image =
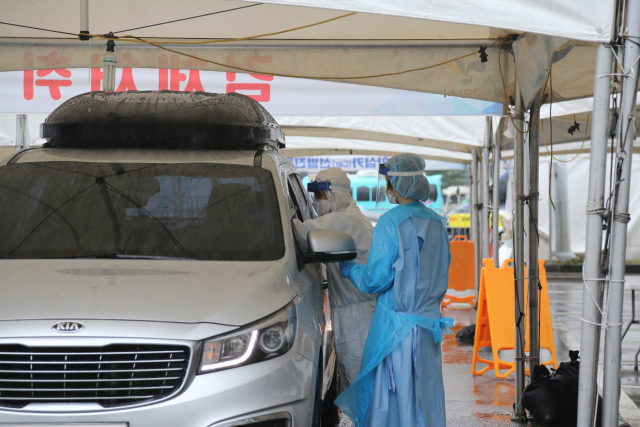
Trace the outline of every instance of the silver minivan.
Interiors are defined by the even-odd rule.
[[[336,424],[334,358],[327,290],[321,263],[355,259],[355,243],[345,232],[314,230],[308,236],[310,251],[300,250],[291,218],[305,220],[316,216],[294,165],[277,151],[284,146],[284,134],[263,106],[241,94],[162,92],[86,93],[64,103],[50,115],[40,129],[47,143],[41,148],[22,151],[0,161],[0,423],[4,426],[52,425],[58,427],[229,426],[282,427]]]

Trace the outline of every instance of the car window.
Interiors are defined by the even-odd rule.
[[[362,186],[364,187],[358,187],[356,193],[357,197],[356,201],[370,201],[370,187],[366,187]]]
[[[298,174],[291,174],[288,176],[289,190],[291,195],[296,208],[300,220],[303,221],[307,220],[311,218],[308,199],[306,191],[304,190]]]
[[[193,258],[204,260],[279,260],[284,254],[283,232],[272,174],[265,169],[249,166],[214,164],[135,164],[59,162],[11,164],[0,169],[0,256],[16,258],[42,258],[111,255]]]

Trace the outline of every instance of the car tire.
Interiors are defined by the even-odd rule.
[[[325,396],[322,408],[322,415],[321,419],[322,423],[322,427],[337,427],[340,422],[340,416],[338,407],[333,403],[340,393],[339,376],[337,366],[334,370],[332,382],[330,387]]]

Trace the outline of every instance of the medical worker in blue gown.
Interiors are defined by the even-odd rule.
[[[381,216],[375,229],[367,264],[358,264],[352,261],[340,264],[341,273],[352,281],[363,293],[380,293],[365,347],[360,373],[355,381],[335,402],[351,419],[356,427],[405,427],[424,426],[437,427],[446,425],[445,396],[443,383],[441,342],[443,333],[450,333],[447,326],[452,326],[452,319],[442,319],[440,306],[447,289],[450,258],[449,242],[443,218],[421,202],[427,200],[430,193],[430,185],[424,173],[425,161],[414,153],[394,155],[380,170],[387,180],[387,194],[390,202],[399,205]]]

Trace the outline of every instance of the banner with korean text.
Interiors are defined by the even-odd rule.
[[[119,59],[116,80],[116,91],[149,90],[201,91],[223,93],[237,92],[245,94],[262,103],[273,116],[390,116],[451,115],[503,115],[503,104],[388,88],[304,79],[277,77],[266,75],[170,68],[186,64],[178,62],[177,55],[160,54],[159,64],[165,64],[167,68],[153,69],[135,67],[137,61],[125,55]],[[64,68],[64,58],[52,51],[48,56],[43,58],[24,53],[25,71],[0,72],[0,113],[26,114],[31,113],[49,113],[63,102],[79,94],[102,89],[102,69],[97,67],[80,69]],[[227,62],[251,65],[256,62],[270,62],[270,56],[234,59],[231,54]],[[50,69],[28,70],[33,61],[44,61],[54,67]],[[93,54],[92,62],[99,66],[101,58],[98,54]]]

